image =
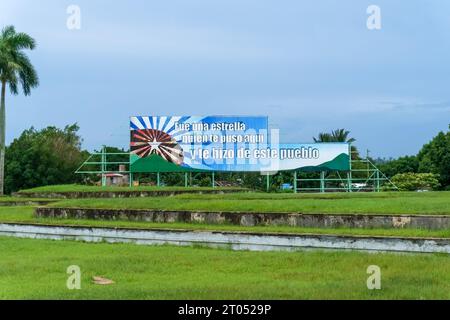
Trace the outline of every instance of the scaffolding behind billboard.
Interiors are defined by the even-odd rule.
[[[349,161],[350,170],[346,171],[338,170],[329,170],[325,171],[315,170],[289,170],[292,174],[292,180],[287,182],[292,182],[292,192],[296,193],[301,192],[315,192],[319,193],[332,192],[379,192],[384,189],[395,190],[399,189],[378,168],[370,159],[367,154],[365,158],[362,158],[354,154]],[[101,185],[106,187],[106,179],[108,175],[117,174],[128,175],[128,179],[130,187],[135,185],[134,173],[130,169],[131,165],[129,152],[108,152],[105,146],[101,151],[92,153],[89,157],[76,171],[77,174],[81,174],[92,175],[101,177]],[[184,187],[192,186],[192,181],[198,174],[205,174],[210,176],[211,187],[216,187],[215,177],[217,172],[193,169],[189,170],[185,170],[171,171],[173,172],[183,173]],[[163,185],[162,174],[170,174],[170,171],[158,171],[158,167],[151,171],[154,176],[154,183],[157,187]],[[272,182],[271,182],[274,172],[265,172],[260,174],[265,175],[266,183],[266,191],[271,190]]]

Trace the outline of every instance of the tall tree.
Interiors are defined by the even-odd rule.
[[[378,168],[388,177],[392,177],[398,174],[411,173],[418,173],[419,167],[419,161],[417,156],[404,156],[397,159],[383,160],[374,160]]]
[[[14,95],[18,95],[19,87],[21,87],[25,96],[27,96],[31,93],[31,89],[38,86],[39,82],[38,76],[28,57],[24,52],[25,49],[33,50],[36,45],[34,39],[25,33],[18,33],[13,26],[7,26],[0,32],[0,77],[1,89],[0,112],[0,195],[4,195],[4,176],[5,154],[5,127],[6,121],[5,117],[6,101],[6,86],[9,85],[10,92]]]
[[[449,126],[449,131],[445,132],[439,132],[429,143],[425,144],[418,154],[419,166],[419,172],[428,172],[432,173],[439,174],[441,186],[446,189],[450,189],[450,124]]]

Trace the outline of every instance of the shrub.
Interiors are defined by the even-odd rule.
[[[407,191],[428,190],[432,190],[436,189],[440,186],[439,181],[439,175],[430,173],[402,173],[394,176],[391,180],[401,191]]]

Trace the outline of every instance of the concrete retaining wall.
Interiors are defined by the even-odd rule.
[[[39,207],[35,210],[36,217],[50,217],[80,219],[119,220],[145,221],[152,222],[171,223],[175,222],[217,224],[229,224],[245,226],[270,225],[279,225],[305,227],[315,227],[319,228],[328,227],[375,228],[419,228],[436,230],[450,228],[450,216],[422,215],[388,215],[366,214],[312,214],[290,213],[260,213],[210,212],[170,211],[148,210],[114,209],[88,209]]]
[[[368,250],[383,251],[410,252],[430,253],[435,252],[450,253],[450,239],[425,239],[377,237],[338,236],[324,235],[262,234],[254,233],[224,232],[176,230],[144,230],[121,228],[94,228],[63,226],[55,226],[20,224],[10,224],[0,223],[0,236],[6,236],[37,239],[70,240],[93,242],[126,243],[132,243],[150,245],[170,244],[183,246],[197,244],[213,247],[226,247],[236,250],[252,250],[257,251],[282,250],[293,251],[307,248]]]

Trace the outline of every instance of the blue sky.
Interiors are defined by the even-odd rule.
[[[414,154],[440,130],[447,130],[450,119],[450,2],[445,0],[417,1],[367,1],[361,0],[343,1],[321,0],[316,1],[258,0],[141,0],[114,1],[98,0],[0,0],[0,26],[11,24],[33,36],[38,41],[38,48],[30,55],[40,75],[41,85],[30,97],[7,97],[7,142],[11,141],[30,125],[40,128],[50,125],[62,126],[76,122],[80,125],[85,147],[91,150],[105,144],[127,147],[129,138],[128,121],[129,115],[208,115],[221,114],[268,115],[272,126],[280,129],[282,143],[310,142],[317,133],[343,127],[351,131],[360,149],[370,149],[373,156],[387,157]],[[382,30],[368,30],[366,9],[373,3],[381,8]],[[66,27],[67,7],[73,3],[81,8],[81,30],[70,30]]]

